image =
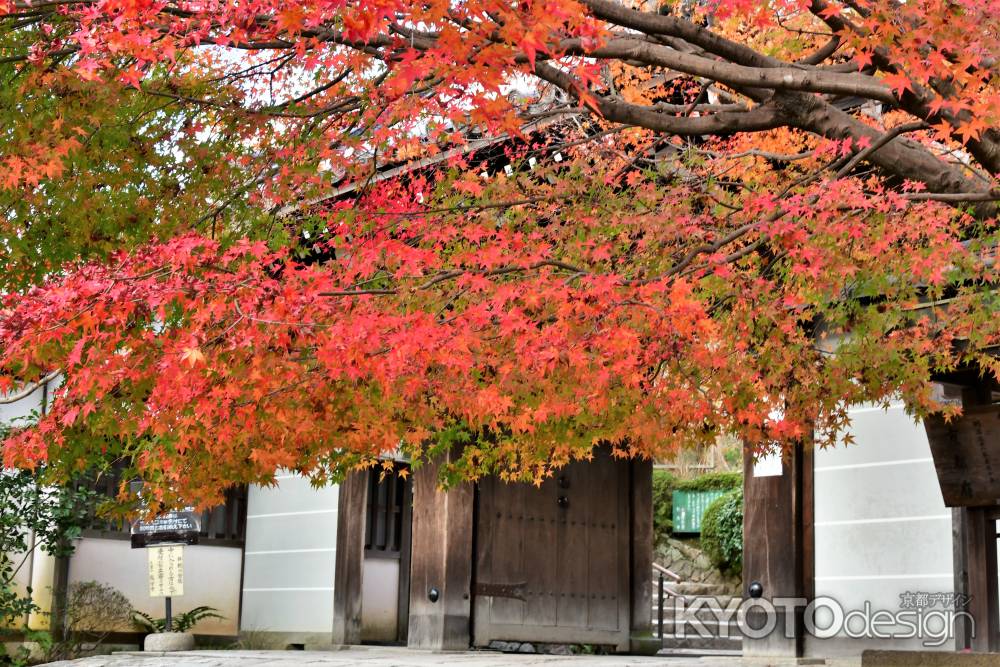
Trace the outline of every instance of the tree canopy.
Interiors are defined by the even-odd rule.
[[[603,441],[624,456],[658,456],[731,433],[758,450],[813,437],[822,445],[837,441],[851,404],[904,399],[915,414],[954,409],[936,403],[931,377],[963,366],[997,374],[996,226],[1000,140],[997,70],[1000,6],[991,0],[805,0],[620,3],[610,0],[248,0],[0,0],[2,283],[0,388],[13,391],[59,374],[63,379],[46,416],[4,441],[4,464],[45,467],[55,477],[83,468],[124,465],[166,501],[215,502],[228,484],[270,481],[280,467],[328,480],[400,449],[416,461],[462,443],[452,478],[490,474],[535,481]]]

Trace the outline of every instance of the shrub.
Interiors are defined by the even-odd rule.
[[[712,502],[706,510],[702,520],[701,547],[713,564],[723,572],[729,574],[739,574],[742,569],[743,547],[743,488],[738,488]]]
[[[711,472],[689,479],[679,481],[674,489],[682,491],[701,491],[724,490],[733,490],[738,488],[742,488],[743,480],[743,475],[739,472]]]
[[[93,581],[75,582],[68,589],[65,616],[66,639],[53,643],[48,656],[48,660],[60,660],[77,658],[85,653],[97,650],[100,645],[112,632],[128,630],[133,612],[131,603],[126,596],[112,586]]]
[[[672,495],[677,482],[676,476],[667,471],[654,469],[652,490],[654,539],[658,542],[670,534],[672,530]]]

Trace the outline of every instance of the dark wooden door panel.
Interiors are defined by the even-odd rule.
[[[494,524],[495,535],[491,563],[491,581],[494,586],[511,588],[509,590],[497,589],[491,592],[492,603],[490,613],[492,622],[499,624],[523,624],[525,602],[514,597],[519,592],[522,598],[526,581],[524,557],[525,544],[524,539],[524,519],[526,495],[520,488],[506,495],[500,487],[494,487],[494,497],[500,502],[494,505],[499,509],[499,516]]]
[[[609,630],[619,630],[623,621],[627,627],[627,619],[619,617],[620,597],[627,597],[620,573],[627,570],[626,560],[628,551],[623,556],[620,542],[624,541],[627,549],[628,535],[627,521],[621,515],[625,507],[625,502],[598,501],[588,508],[590,525],[587,531],[590,542],[588,550],[589,557],[587,577],[589,586],[588,625],[592,627],[602,627]],[[627,471],[622,463],[592,466],[593,487],[588,494],[591,498],[600,496],[600,489],[614,489],[617,498],[624,498],[623,493],[627,493]]]
[[[494,640],[509,640],[627,644],[629,623],[629,559],[628,464],[611,458],[607,452],[600,452],[593,461],[572,463],[539,487],[523,484],[508,484],[492,477],[480,483],[478,493],[477,564],[474,588],[474,641],[479,646]]]
[[[523,527],[525,548],[522,557],[526,585],[523,624],[541,627],[551,627],[557,625],[557,600],[551,586],[558,570],[559,564],[556,557],[540,558],[537,554],[555,554],[558,545],[557,536],[557,526],[558,514],[556,485],[554,480],[548,480],[538,488],[529,487],[521,492],[526,498],[527,523]]]

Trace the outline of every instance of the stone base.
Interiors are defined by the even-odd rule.
[[[195,642],[194,635],[190,633],[171,632],[167,633],[155,633],[147,635],[144,640],[143,646],[143,650],[149,652],[164,652],[187,651],[195,649]]]
[[[994,653],[971,653],[916,651],[891,651],[867,650],[862,653],[862,667],[997,667],[1000,663],[1000,654]]]
[[[651,656],[657,654],[663,647],[663,641],[659,638],[648,635],[634,635],[630,637],[630,646],[629,653],[635,655]]]

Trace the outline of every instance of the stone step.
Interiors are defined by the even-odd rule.
[[[728,607],[734,600],[738,600],[734,605],[739,606],[743,599],[730,595],[707,596],[701,595],[678,595],[674,596],[664,596],[664,608],[667,609],[673,608],[679,603],[675,602],[678,598],[682,599],[685,607],[691,607],[701,598],[708,597],[711,599],[705,603],[708,606],[717,606],[724,609]],[[658,609],[659,599],[654,590],[654,595],[652,601],[652,608]]]
[[[712,610],[708,609],[703,609],[692,612],[686,611],[678,615],[671,608],[665,608],[663,615],[664,623],[673,622],[676,620],[698,620],[717,624],[723,622],[727,622],[731,624],[737,624],[742,618],[739,614],[735,613],[730,616],[725,613],[717,614]],[[660,616],[659,610],[654,608],[652,611],[652,618],[655,625],[657,623]]]
[[[742,638],[705,637],[688,635],[684,637],[672,637],[667,635],[662,638],[663,650],[671,651],[686,650],[738,651],[742,651]]]
[[[657,656],[679,658],[702,658],[702,659],[715,657],[720,658],[738,658],[742,657],[742,649],[703,649],[663,648],[657,654]]]
[[[697,634],[699,626],[707,632],[717,636],[724,631],[729,636],[742,636],[740,625],[736,620],[720,621],[714,619],[683,619],[679,621],[672,618],[664,618],[663,627],[665,635],[674,635],[680,632],[687,634]],[[653,623],[654,631],[658,631],[659,626],[658,619],[654,618]]]
[[[713,596],[720,595],[727,595],[727,592],[732,588],[722,584],[691,582],[682,581],[674,584],[673,588],[678,594],[692,596],[698,596],[709,595]]]

